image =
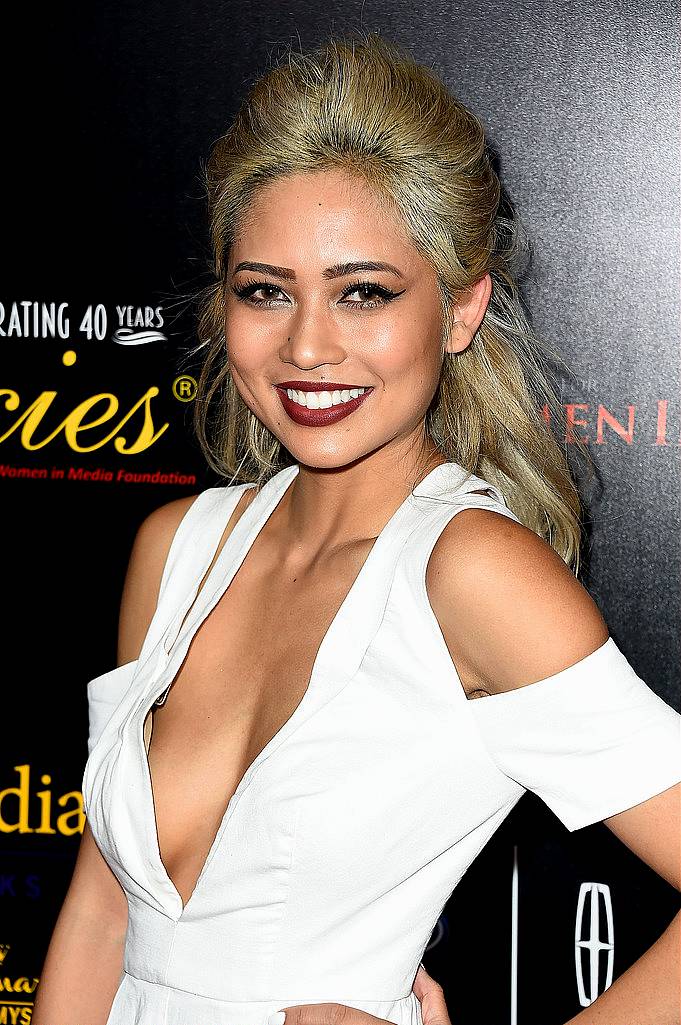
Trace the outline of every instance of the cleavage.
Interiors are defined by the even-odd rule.
[[[148,753],[159,850],[167,875],[186,906],[218,835],[228,804],[248,768],[299,707],[308,688],[317,652],[335,615],[367,555],[367,546],[349,556],[347,552],[286,582],[273,566],[246,559],[222,596],[197,628],[163,705],[151,711],[153,726]]]

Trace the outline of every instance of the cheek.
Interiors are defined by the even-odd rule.
[[[258,382],[263,378],[263,370],[253,359],[254,354],[257,350],[253,347],[241,343],[233,346],[227,353],[227,364],[231,378],[242,398],[252,407],[258,388]]]
[[[424,329],[424,324],[415,320],[410,323],[401,323],[397,326],[386,330],[373,339],[371,357],[374,361],[378,373],[385,382],[386,386],[429,387],[431,378],[440,372],[439,338],[434,329],[429,332]]]
[[[227,360],[231,371],[236,373],[240,376],[247,376],[260,370],[268,351],[264,338],[260,337],[251,330],[239,327],[238,318],[233,318],[229,324],[225,332]]]
[[[268,346],[272,344],[276,336],[272,330],[272,325],[267,323],[266,317],[258,318],[249,310],[244,308],[241,303],[234,302],[229,304],[224,318],[224,333],[228,350],[240,361],[244,360],[248,361],[253,355],[266,350]]]

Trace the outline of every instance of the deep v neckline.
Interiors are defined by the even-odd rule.
[[[464,471],[455,463],[441,463],[428,473],[400,504],[381,530],[323,636],[314,659],[306,688],[298,705],[246,768],[227,803],[205,859],[186,903],[170,878],[161,856],[150,766],[144,733],[144,725],[158,697],[173,683],[195,633],[229,587],[260,533],[299,472],[299,463],[284,468],[267,481],[242,513],[206,576],[202,573],[203,587],[196,586],[165,632],[162,642],[167,659],[160,676],[155,675],[153,691],[146,693],[137,710],[136,749],[140,760],[143,779],[143,814],[154,872],[172,905],[175,919],[186,915],[197,894],[238,802],[259,767],[300,723],[339,691],[354,676],[383,612],[397,556],[410,529],[414,526],[412,497],[430,492],[433,481],[449,470]]]

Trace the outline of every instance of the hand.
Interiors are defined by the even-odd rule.
[[[442,986],[427,973],[422,963],[417,972],[412,989],[421,1003],[421,1012],[424,1025],[451,1025],[451,1024]]]
[[[385,1020],[366,1012],[344,1004],[328,1002],[312,1004],[296,1005],[280,1009],[285,1013],[285,1023],[276,1020],[276,1011],[268,1020],[268,1025],[392,1025]],[[451,1025],[442,987],[426,971],[421,964],[414,979],[413,990],[421,1005],[421,1011],[424,1025]]]

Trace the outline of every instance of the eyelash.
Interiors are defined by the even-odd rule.
[[[357,280],[347,286],[342,293],[341,300],[359,289],[363,289],[367,292],[373,292],[381,296],[382,302],[372,302],[368,300],[352,303],[348,305],[364,309],[378,308],[382,305],[385,305],[403,293],[395,292],[375,282]],[[273,289],[281,291],[278,287],[266,282],[248,278],[241,286],[232,286],[232,291],[239,300],[257,307],[272,307],[276,305],[276,300],[253,299],[251,294],[260,289]]]

